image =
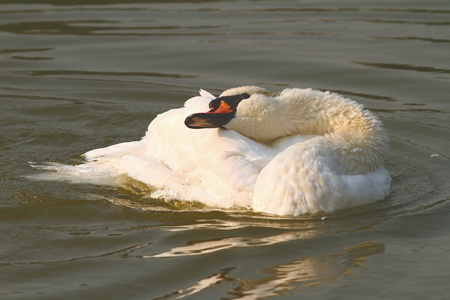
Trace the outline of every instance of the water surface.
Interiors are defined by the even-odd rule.
[[[0,8],[0,164],[2,172],[0,187],[0,297],[7,299],[227,299],[284,298],[341,299],[349,297],[369,299],[445,299],[450,292],[448,283],[450,254],[450,182],[450,84],[450,5],[445,1],[123,1],[96,1],[1,1]],[[390,136],[392,150],[385,163],[393,178],[391,195],[384,200],[370,205],[328,213],[290,218],[270,217],[246,211],[218,211],[192,204],[151,199],[138,182],[125,182],[126,188],[26,179],[37,171],[29,166],[29,162],[81,163],[83,152],[117,143],[141,139],[152,119],[159,113],[180,106],[202,88],[216,94],[227,88],[245,84],[257,84],[278,92],[287,87],[309,87],[338,92],[363,104],[381,118]]]

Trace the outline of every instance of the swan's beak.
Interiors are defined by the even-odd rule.
[[[234,116],[236,112],[237,106],[241,100],[251,97],[249,94],[244,93],[239,95],[221,97],[213,100],[209,103],[210,110],[205,113],[196,113],[189,116],[185,119],[185,125],[189,128],[197,129],[202,128],[223,128]]]
[[[221,128],[231,120],[234,116],[234,112],[222,113],[207,112],[205,113],[196,113],[189,116],[185,119],[185,125],[189,128],[195,129],[206,128]]]

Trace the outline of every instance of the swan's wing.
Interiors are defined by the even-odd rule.
[[[192,112],[188,107],[177,110],[173,110],[160,116],[151,123],[145,140],[153,139],[151,154],[157,160],[163,162],[172,170],[182,173],[194,184],[195,181],[206,190],[215,191],[216,194],[223,194],[223,197],[230,197],[230,194],[242,192],[248,193],[252,191],[255,180],[261,169],[273,157],[273,153],[265,146],[240,135],[233,131],[217,129],[189,129],[184,124],[184,119]]]
[[[215,99],[216,97],[212,94],[207,91],[206,91],[202,89],[201,88],[199,93],[201,97],[210,99],[211,100]]]
[[[234,131],[226,130],[218,130],[215,138],[209,146],[211,149],[206,152],[208,168],[210,169],[227,184],[233,189],[237,191],[244,191],[253,192],[255,182],[262,168],[266,166],[276,153],[271,148],[247,138]]]
[[[196,200],[210,206],[218,207],[251,206],[253,187],[256,179],[260,171],[270,160],[274,155],[269,148],[229,130],[213,129],[196,130],[187,128],[184,124],[185,118],[190,114],[209,110],[208,104],[215,96],[205,91],[201,91],[199,96],[189,99],[183,108],[174,109],[159,115],[152,121],[144,138],[140,141],[122,143],[103,148],[92,150],[84,154],[87,163],[76,166],[52,166],[48,169],[61,172],[57,175],[63,177],[63,173],[69,173],[82,178],[89,174],[94,174],[100,184],[106,174],[110,177],[125,174],[132,178],[147,184],[155,188],[154,196],[160,196],[182,200]]]
[[[31,179],[59,181],[66,181],[74,183],[84,183],[104,185],[118,185],[117,176],[126,173],[123,162],[123,157],[131,153],[135,155],[143,155],[145,152],[145,145],[140,141],[122,143],[103,148],[95,149],[87,152],[83,155],[87,163],[76,165],[71,165],[55,163],[46,163],[39,165],[31,164],[31,166],[41,170],[50,171],[48,172],[27,176]]]
[[[87,161],[91,161],[100,159],[115,158],[120,157],[127,154],[134,153],[140,155],[145,154],[145,146],[142,141],[136,141],[132,142],[127,142],[114,145],[103,148],[96,149],[86,152],[83,156]]]
[[[189,114],[201,112],[205,112],[209,110],[209,105],[208,105],[211,101],[211,100],[215,99],[215,96],[208,92],[204,90],[200,90],[199,94],[201,95],[199,96],[193,97],[187,100],[184,104],[184,108],[186,108],[186,118]]]

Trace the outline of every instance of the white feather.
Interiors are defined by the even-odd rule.
[[[389,174],[383,167],[383,156],[387,150],[387,139],[380,122],[360,105],[338,95],[305,89],[287,89],[277,97],[268,96],[267,91],[256,87],[243,87],[225,91],[225,95],[247,92],[253,95],[239,104],[236,116],[226,127],[233,130],[209,129],[194,130],[186,127],[183,122],[189,114],[208,111],[208,104],[215,96],[201,89],[200,95],[187,100],[184,107],[163,113],[152,121],[142,141],[123,143],[85,153],[86,163],[78,166],[46,165],[45,169],[60,172],[55,174],[71,174],[64,179],[77,177],[89,178],[89,182],[105,183],[115,176],[125,175],[153,187],[153,197],[201,202],[208,206],[221,208],[242,207],[265,213],[281,215],[295,215],[333,210],[370,203],[383,198],[388,194],[391,180]],[[318,107],[316,114],[311,113]]]

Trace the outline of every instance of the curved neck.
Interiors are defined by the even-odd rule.
[[[371,167],[363,167],[368,172],[382,165],[384,155],[388,150],[388,139],[380,121],[371,112],[364,110],[363,106],[347,98],[328,92],[324,92],[308,89],[286,89],[278,97],[274,98],[259,94],[252,95],[253,99],[245,106],[245,99],[242,103],[243,115],[236,114],[235,125],[232,119],[226,128],[232,129],[246,136],[263,143],[270,143],[279,138],[294,135],[316,135],[321,136],[321,146],[340,150],[335,155],[342,157],[346,160],[357,159],[368,163],[355,163],[359,166],[366,165]],[[351,163],[347,163],[349,173],[359,172],[362,170],[352,170]]]

